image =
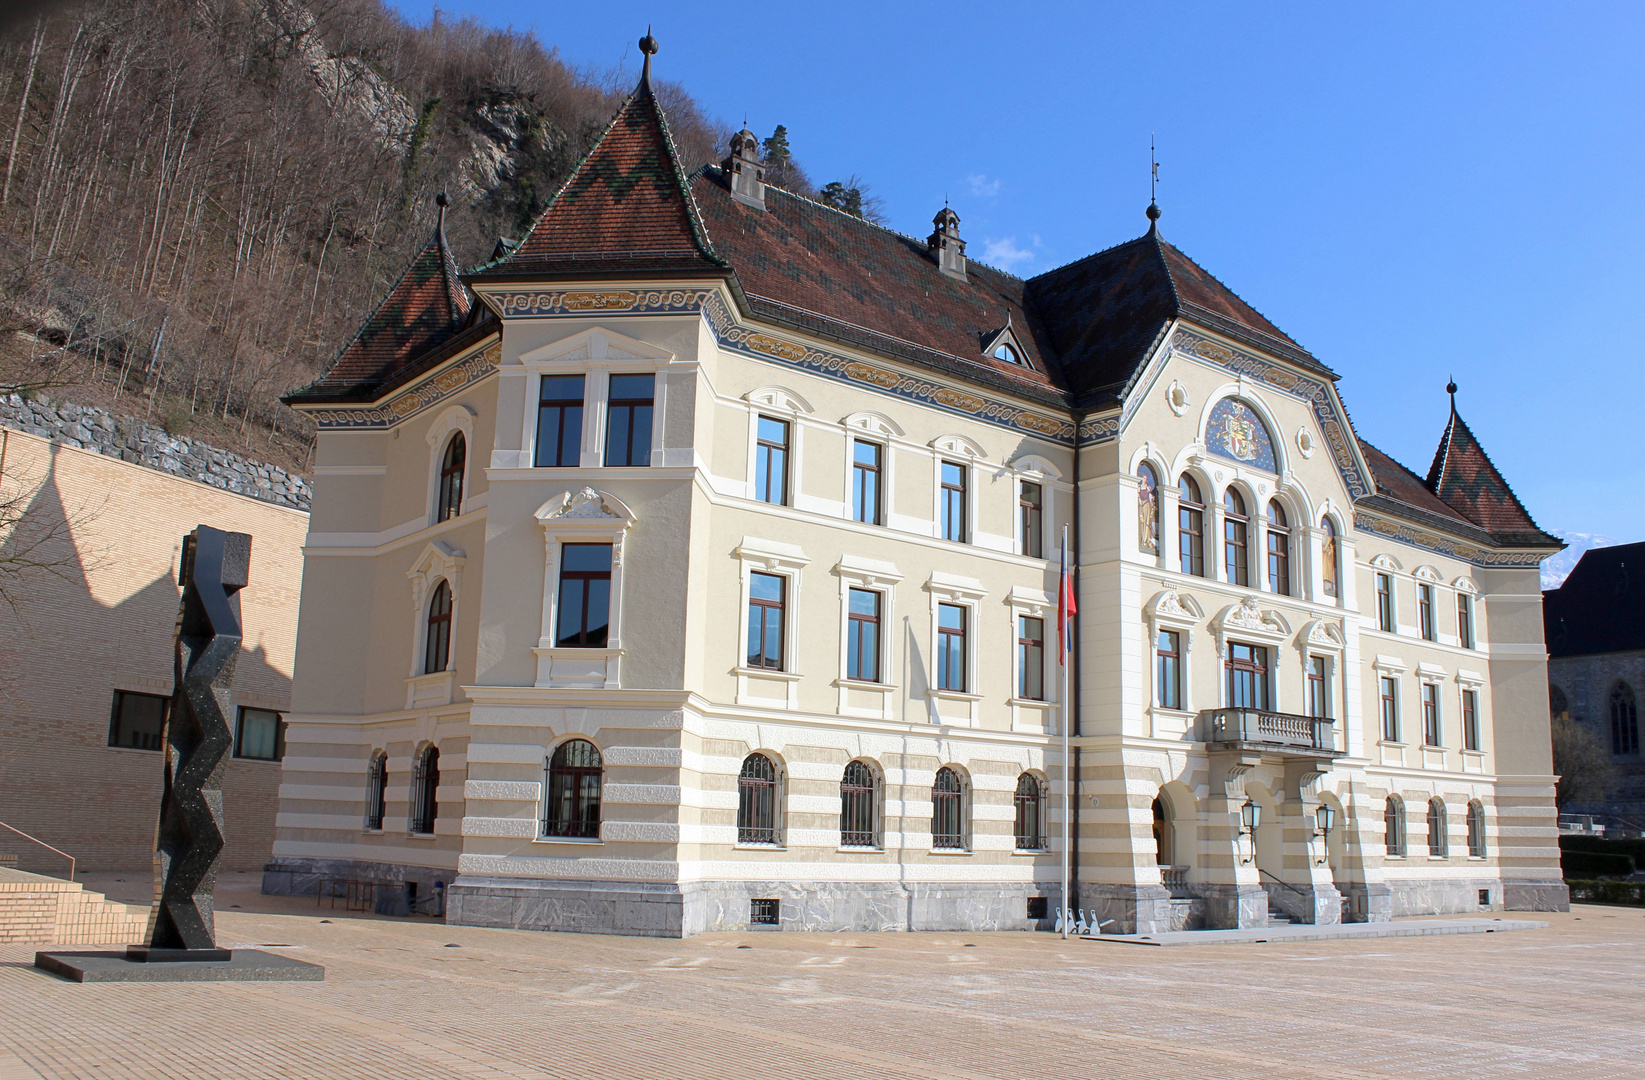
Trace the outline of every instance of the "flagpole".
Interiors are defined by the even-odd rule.
[[[1064,523],[1062,543],[1063,580],[1059,581],[1059,606],[1062,623],[1059,646],[1062,675],[1062,708],[1061,712],[1063,791],[1063,830],[1061,868],[1062,938],[1067,940],[1072,916],[1069,893],[1070,881],[1071,792],[1069,734],[1071,714],[1069,663],[1072,627],[1065,606],[1065,600],[1071,587],[1071,569],[1068,546],[1068,525]]]

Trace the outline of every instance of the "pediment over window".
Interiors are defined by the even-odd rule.
[[[766,386],[751,391],[744,395],[744,399],[758,407],[770,410],[809,415],[815,410],[804,397],[793,391],[779,386]]]
[[[1299,634],[1299,639],[1310,645],[1337,650],[1343,648],[1343,636],[1334,624],[1325,620],[1314,620],[1306,624],[1303,633]]]
[[[535,518],[541,523],[584,521],[626,526],[635,520],[633,512],[620,500],[610,494],[586,487],[574,492],[568,491],[548,501],[534,513]]]
[[[427,544],[418,558],[407,572],[407,578],[432,577],[453,577],[460,573],[461,568],[466,562],[466,555],[462,549],[453,547],[439,540],[434,540]]]
[[[559,341],[550,343],[520,355],[520,363],[530,366],[565,361],[569,362],[598,363],[602,361],[672,361],[675,354],[650,344],[600,327],[595,327]]]
[[[1390,571],[1397,571],[1403,569],[1401,564],[1396,560],[1390,556],[1385,554],[1379,554],[1370,560],[1370,565],[1378,569]]]
[[[1061,479],[1063,475],[1062,471],[1054,464],[1042,456],[1034,454],[1025,454],[1011,460],[1010,467],[1015,471],[1025,473],[1036,473],[1051,479]]]
[[[1144,605],[1143,613],[1151,618],[1187,622],[1196,621],[1204,616],[1203,607],[1190,595],[1185,595],[1169,589],[1160,591]]]
[[[981,459],[986,458],[986,453],[979,444],[962,435],[950,434],[937,437],[929,444],[940,453],[944,453]]]
[[[893,420],[878,412],[864,411],[851,414],[843,418],[841,423],[848,428],[865,432],[882,437],[905,437],[905,430]]]
[[[1212,627],[1223,632],[1242,632],[1273,636],[1289,635],[1290,627],[1284,618],[1277,611],[1260,609],[1254,598],[1246,597],[1236,604],[1229,605],[1213,620]]]
[[[1452,582],[1452,586],[1459,591],[1473,595],[1477,595],[1479,590],[1476,584],[1468,576],[1460,576]]]
[[[1443,576],[1432,566],[1424,565],[1419,567],[1413,572],[1413,576],[1425,582],[1438,583],[1443,583]]]

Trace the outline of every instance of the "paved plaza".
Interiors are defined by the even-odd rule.
[[[75,985],[31,969],[33,946],[0,947],[0,1080],[41,1077],[166,1078],[681,1077],[1116,1077],[1257,1080],[1392,1077],[1641,1077],[1638,1037],[1645,1015],[1645,911],[1593,906],[1547,916],[1548,929],[1495,934],[1159,949],[1104,942],[1064,942],[1048,934],[716,934],[681,941],[563,935],[446,926],[432,919],[386,919],[315,908],[311,899],[261,897],[249,876],[230,879],[219,892],[221,942],[266,947],[327,966],[322,984]]]

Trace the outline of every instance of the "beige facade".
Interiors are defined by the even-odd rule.
[[[722,346],[700,313],[503,318],[501,330],[448,362],[472,375],[460,390],[394,423],[321,432],[294,707],[270,889],[304,890],[328,875],[452,884],[453,917],[472,922],[671,933],[746,924],[750,899],[779,898],[785,924],[806,927],[1029,926],[1026,899],[1056,895],[1061,825],[1055,538],[1075,510],[1075,463],[1069,447]],[[1230,364],[1262,359],[1184,327],[1162,342],[1113,437],[1079,452],[1078,904],[1126,926],[1252,921],[1274,906],[1328,922],[1345,897],[1350,918],[1559,903],[1535,560],[1500,569],[1385,535],[1345,488],[1343,466],[1366,473],[1351,450],[1335,452],[1313,406],[1271,384],[1231,376]],[[1306,715],[1306,662],[1324,662],[1334,758],[1208,744],[1202,712],[1226,706],[1229,643],[1268,649],[1272,711]],[[555,647],[563,544],[612,543],[610,638],[603,649]],[[575,737],[598,746],[605,771],[597,837],[547,836],[545,767],[559,745]],[[654,438],[645,467],[603,467],[606,380],[632,372],[656,375]],[[569,374],[584,379],[584,418],[575,465],[533,468],[540,379]],[[1271,433],[1275,470],[1208,454],[1204,433],[1211,406],[1231,398],[1250,404]],[[777,844],[738,843],[738,771],[758,751],[778,772]],[[784,580],[783,646],[774,669],[747,662],[750,575]],[[879,680],[847,678],[847,590],[856,585],[882,596]],[[841,844],[841,770],[864,760],[879,784],[872,843]],[[1180,572],[1175,481],[1193,474],[1205,495],[1206,577]],[[758,418],[790,425],[787,505],[755,499]],[[1248,586],[1222,581],[1223,493],[1235,488],[1252,508]],[[852,521],[852,440],[883,447],[883,524]],[[423,675],[425,606],[441,578],[455,594],[450,670]],[[964,840],[957,849],[933,846],[933,780],[944,765],[963,778]],[[461,513],[436,524],[437,461],[455,431],[472,440]],[[966,611],[965,676],[958,690],[937,690],[938,604]],[[439,747],[438,816],[430,836],[406,827],[416,754]],[[1044,619],[1043,702],[1018,695],[1017,617]],[[1014,796],[1023,773],[1047,782],[1043,846],[1025,851],[1016,841]],[[1285,507],[1293,595],[1275,595],[1264,572],[1269,500]],[[941,463],[963,465],[968,493],[964,542],[940,539]],[[1182,699],[1174,709],[1158,701],[1154,644],[1162,628],[1182,634]],[[1148,461],[1162,480],[1158,551],[1139,544],[1137,469]],[[1023,554],[1018,498],[1026,480],[1044,492],[1040,557]],[[381,829],[365,828],[368,763],[387,753],[386,811]],[[1395,629],[1381,632],[1369,607],[1379,572],[1393,582]],[[1396,678],[1401,731],[1381,739],[1379,678]],[[1339,596],[1325,596],[1322,521],[1339,534]],[[1405,805],[1406,854],[1384,851],[1387,796]],[[1439,695],[1439,746],[1422,745],[1422,685]],[[1417,585],[1432,588],[1437,624],[1429,641],[1417,623]],[[1427,805],[1444,803],[1444,853],[1428,853]],[[1469,804],[1484,809],[1484,852],[1469,854]],[[1474,641],[1460,642],[1457,595],[1470,596]],[[1462,735],[1462,691],[1474,692],[1478,737]],[[1239,829],[1247,798],[1263,808],[1254,840]],[[1155,843],[1154,800],[1165,807],[1168,853]],[[1314,812],[1323,803],[1338,815],[1322,841]],[[839,348],[786,333],[801,348]],[[1332,391],[1328,415],[1347,428]]]
[[[112,745],[116,693],[169,697],[173,688],[173,640],[180,596],[176,577],[183,536],[199,524],[253,535],[250,585],[240,593],[246,636],[233,685],[234,706],[283,714],[288,709],[307,514],[64,444],[7,429],[0,497],[23,497],[26,513],[18,529],[0,538],[0,557],[17,555],[20,545],[47,568],[21,576],[18,608],[5,612],[0,637],[0,820],[71,854],[81,870],[147,872],[151,865],[163,767],[157,742],[139,733],[154,749]],[[231,873],[259,869],[271,851],[281,763],[238,756],[229,761],[223,787],[227,838],[222,867]],[[61,875],[65,861],[9,833],[2,834],[0,852],[18,854],[21,869]]]

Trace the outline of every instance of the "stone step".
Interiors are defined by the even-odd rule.
[[[115,945],[141,942],[147,927],[148,908],[110,901],[102,894],[85,890],[80,883],[8,869],[0,869],[0,944]]]

